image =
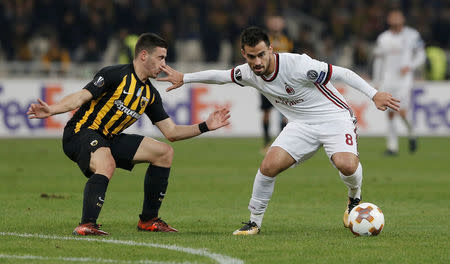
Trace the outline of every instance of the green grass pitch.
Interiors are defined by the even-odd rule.
[[[346,188],[322,150],[302,165],[282,173],[277,179],[274,194],[267,210],[260,236],[238,237],[230,235],[249,215],[247,206],[251,193],[254,176],[262,159],[259,150],[261,139],[221,139],[203,138],[171,143],[176,151],[166,198],[159,215],[181,232],[173,234],[137,232],[136,226],[142,203],[145,164],[137,165],[133,172],[117,170],[108,188],[106,199],[99,221],[111,236],[97,239],[132,241],[129,245],[98,241],[61,239],[65,237],[74,238],[71,233],[81,217],[82,194],[86,180],[75,164],[64,156],[59,139],[0,139],[0,263],[205,263],[366,263],[450,263],[449,227],[450,223],[450,138],[420,138],[418,153],[411,155],[407,152],[406,139],[401,139],[401,151],[398,157],[389,158],[382,155],[385,143],[383,138],[361,138],[358,143],[364,170],[363,200],[378,205],[385,214],[386,226],[378,237],[354,237],[342,224],[342,216],[346,203]],[[194,254],[184,247],[211,254]],[[35,234],[31,237],[21,237],[16,234]],[[139,243],[158,246],[152,248]],[[163,248],[170,245],[174,248]]]

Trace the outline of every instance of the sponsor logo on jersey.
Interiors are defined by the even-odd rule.
[[[295,91],[291,86],[286,83],[285,84],[285,89],[288,94],[291,95],[295,94]]]
[[[133,110],[130,109],[124,105],[123,101],[119,100],[115,100],[114,103],[114,104],[118,109],[127,115],[132,117],[136,119],[139,119],[141,115]]]
[[[94,81],[94,85],[98,87],[102,87],[104,84],[104,78],[102,76],[98,76],[98,78]]]
[[[278,99],[275,99],[275,103],[279,103],[287,105],[287,106],[291,106],[304,102],[304,99],[300,99],[290,100],[287,98],[278,97]]]
[[[310,79],[315,81],[317,79],[318,75],[317,71],[313,70],[309,70],[307,73],[307,77]]]
[[[238,67],[235,72],[235,79],[240,80],[238,81],[242,80],[242,74],[240,69]]]

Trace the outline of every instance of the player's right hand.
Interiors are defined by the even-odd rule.
[[[166,89],[167,92],[174,89],[181,87],[184,83],[183,80],[184,74],[175,70],[169,66],[167,65],[163,65],[159,67],[161,68],[160,69],[166,73],[168,75],[165,77],[157,78],[157,81],[167,81],[172,83],[173,85]]]
[[[49,117],[50,115],[51,117],[51,112],[49,107],[47,103],[46,103],[40,99],[37,99],[39,104],[34,104],[32,103],[29,108],[27,114],[29,119],[33,119],[38,118],[40,119]]]
[[[395,111],[399,111],[400,105],[399,106],[400,101],[392,96],[390,93],[384,92],[377,92],[372,99],[378,109],[383,111],[387,110],[388,107]]]

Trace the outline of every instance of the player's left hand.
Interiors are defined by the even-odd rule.
[[[172,83],[173,85],[166,89],[166,92],[181,87],[184,83],[183,79],[184,75],[184,74],[175,70],[169,66],[167,65],[163,65],[161,66],[160,67],[160,71],[161,70],[167,74],[167,75],[168,76],[164,77],[157,78],[157,81],[167,81]]]
[[[372,99],[379,110],[385,111],[388,107],[396,111],[399,111],[400,105],[399,106],[400,101],[392,96],[390,93],[384,92],[377,92]]]
[[[26,114],[27,114],[29,119],[33,119],[37,118],[42,119],[51,116],[51,113],[49,105],[45,102],[38,98],[38,104],[32,103],[29,108]]]
[[[206,121],[206,122],[208,129],[212,131],[227,125],[230,124],[229,120],[230,116],[230,112],[229,107],[223,107],[211,113],[208,117]]]

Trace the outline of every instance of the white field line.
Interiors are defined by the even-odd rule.
[[[65,262],[72,262],[103,263],[108,263],[131,264],[191,264],[191,262],[163,262],[147,260],[131,261],[126,261],[110,259],[96,258],[88,258],[66,257],[47,257],[43,256],[25,255],[14,255],[0,254],[0,259],[9,259],[32,260],[60,261]]]
[[[102,239],[87,237],[77,237],[57,236],[37,234],[16,233],[6,232],[0,232],[0,236],[12,236],[28,238],[50,239],[55,240],[74,240],[105,243],[126,245],[133,246],[141,246],[153,248],[158,248],[177,251],[182,252],[189,254],[201,256],[209,258],[215,261],[220,264],[241,264],[245,263],[242,260],[223,255],[216,253],[209,252],[208,249],[196,249],[184,247],[173,245],[168,245],[152,243],[136,242],[137,241],[127,240]]]

